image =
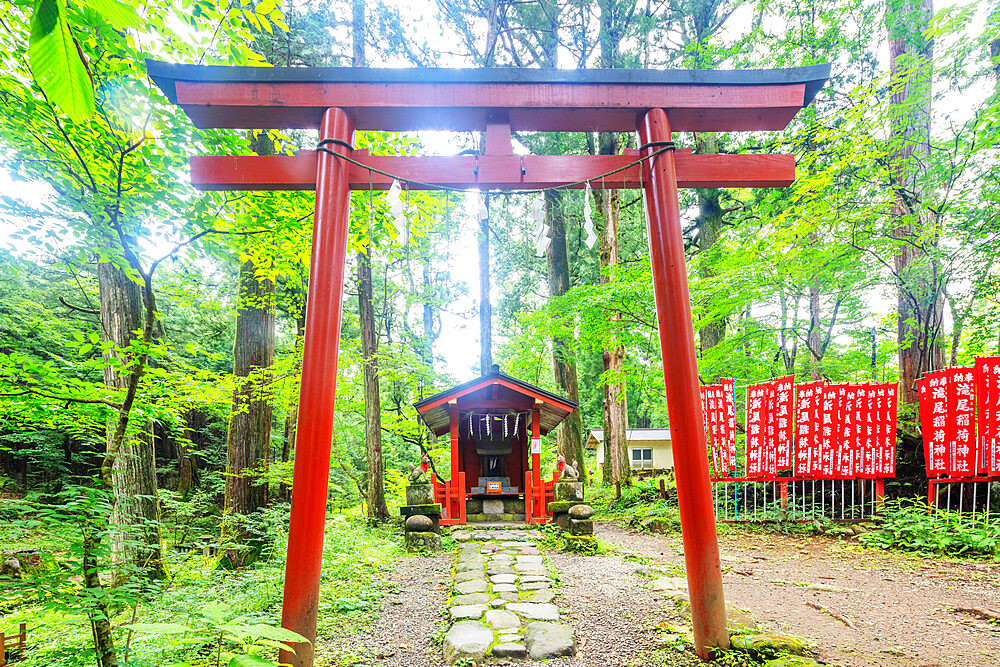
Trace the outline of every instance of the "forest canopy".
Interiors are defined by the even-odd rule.
[[[767,69],[831,63],[831,79],[783,132],[676,133],[677,146],[701,153],[793,153],[798,179],[787,189],[682,189],[681,209],[701,381],[735,378],[737,387],[792,374],[803,380],[901,382],[897,495],[911,494],[924,469],[914,382],[930,371],[1000,352],[1000,282],[997,269],[1000,198],[1000,3],[982,0],[936,8],[927,0],[854,3],[841,0],[601,0],[597,2],[446,0],[426,3],[161,0],[12,0],[0,15],[0,492],[21,504],[0,514],[13,522],[38,511],[33,526],[55,536],[70,525],[81,595],[62,594],[56,575],[24,594],[70,600],[93,630],[92,656],[101,667],[117,663],[129,621],[117,616],[171,578],[174,546],[214,543],[221,568],[236,571],[273,557],[287,527],[312,234],[313,195],[305,192],[205,192],[191,187],[188,158],[195,155],[291,155],[317,146],[314,130],[200,130],[149,80],[146,59],[188,64],[270,66]],[[330,480],[331,508],[361,510],[375,524],[389,521],[402,498],[407,466],[427,454],[439,473],[448,476],[448,443],[429,435],[412,406],[419,400],[499,366],[504,372],[580,403],[577,411],[546,439],[544,467],[579,458],[585,480],[630,483],[626,428],[669,427],[643,203],[639,192],[602,190],[539,194],[415,191],[352,193]],[[450,155],[483,149],[483,133],[358,132],[353,146],[376,155]],[[621,154],[637,145],[633,134],[513,132],[518,154],[559,155]],[[583,447],[592,428],[608,434],[603,462]],[[541,207],[541,235],[532,220],[532,206]]]

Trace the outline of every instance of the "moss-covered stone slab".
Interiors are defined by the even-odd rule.
[[[462,659],[480,660],[485,656],[494,638],[494,632],[481,623],[473,620],[456,623],[446,634],[443,641],[444,657],[447,664],[454,664]]]
[[[440,515],[442,511],[442,507],[440,503],[430,503],[432,504],[410,505],[405,505],[400,507],[400,513],[402,516],[421,515]]]
[[[555,513],[569,512],[570,508],[579,503],[575,501],[554,501],[547,504],[547,508],[550,512]]]
[[[543,660],[556,657],[575,655],[574,633],[571,626],[556,623],[544,622],[535,622],[528,625],[525,635],[525,644],[532,660]]]
[[[592,520],[579,520],[570,518],[569,523],[569,532],[573,535],[593,535],[594,526]]]
[[[731,645],[735,648],[757,652],[767,649],[773,651],[801,655],[807,653],[808,648],[802,640],[794,637],[770,634],[761,634],[757,635],[736,635],[731,638]]]

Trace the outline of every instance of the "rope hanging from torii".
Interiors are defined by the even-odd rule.
[[[655,141],[642,144],[638,149],[640,153],[644,150],[652,148],[658,148],[651,153],[615,169],[590,178],[583,179],[568,183],[533,189],[502,189],[496,188],[488,190],[494,192],[507,192],[521,194],[536,194],[567,189],[573,189],[596,181],[600,181],[613,175],[627,170],[655,157],[667,151],[676,150],[676,144],[672,141]],[[341,146],[351,151],[356,150],[349,142],[333,138],[328,138],[320,141],[317,145],[317,151],[331,155],[374,173],[411,185],[419,186],[423,188],[459,192],[468,192],[470,188],[461,188],[431,183],[401,176],[367,165],[348,156],[326,147],[330,145]]]

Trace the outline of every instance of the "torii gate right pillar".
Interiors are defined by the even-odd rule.
[[[699,391],[699,384],[682,229],[680,219],[674,150],[666,150],[642,165],[653,283],[664,372],[673,450],[677,490],[696,651],[701,658],[707,659],[712,648],[728,649],[729,645],[718,543],[705,446],[706,437]],[[638,126],[640,143],[649,154],[672,140],[667,111],[654,108],[645,114]]]

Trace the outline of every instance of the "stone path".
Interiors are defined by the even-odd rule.
[[[574,630],[570,625],[560,622],[560,612],[556,604],[555,575],[534,542],[541,537],[536,530],[468,530],[454,532],[453,536],[460,544],[454,570],[453,593],[447,604],[450,627],[443,640],[444,659],[449,665],[467,659],[477,660],[489,655],[494,657],[538,660],[575,654]]]

